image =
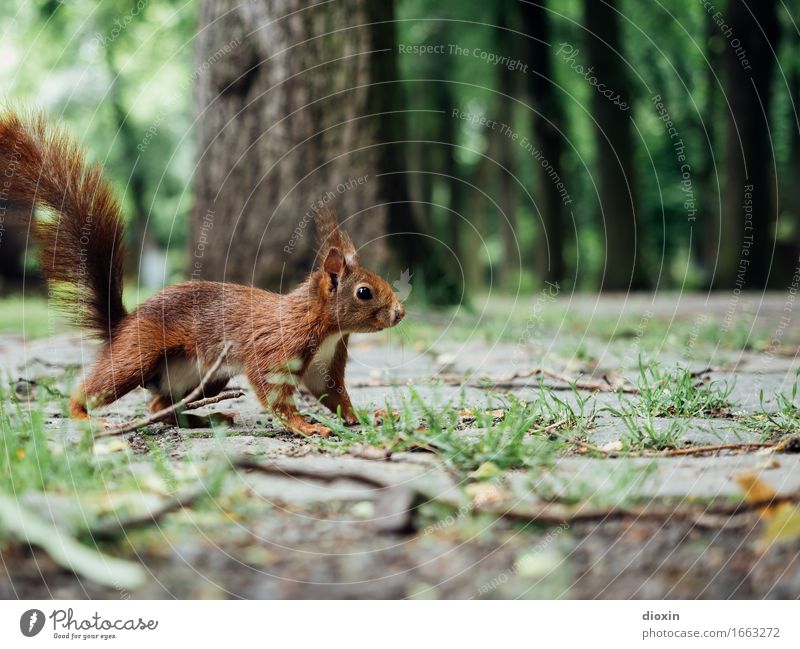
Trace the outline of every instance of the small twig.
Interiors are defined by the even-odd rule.
[[[405,383],[399,381],[376,378],[374,379],[365,379],[349,381],[347,385],[351,388],[376,387],[399,387]]]
[[[245,458],[231,458],[231,464],[234,468],[243,469],[276,476],[310,479],[332,482],[336,480],[345,479],[360,483],[378,489],[390,487],[389,483],[358,473],[320,470],[313,470],[306,468],[295,468],[281,465],[277,463],[261,463]]]
[[[602,449],[601,448],[586,442],[576,439],[572,439],[574,440],[569,440],[572,444],[601,455],[605,457],[609,457],[610,452]]]
[[[530,435],[545,433],[558,428],[566,424],[568,419],[563,419],[538,429],[533,430],[529,430],[528,433]]]
[[[94,438],[102,438],[112,436],[116,436],[134,431],[148,425],[162,420],[177,412],[196,399],[201,395],[206,384],[220,368],[232,344],[229,340],[225,344],[219,356],[200,381],[199,385],[184,398],[168,407],[154,413],[148,416],[134,421],[117,428],[106,430],[95,434]]]
[[[604,392],[620,392],[632,394],[636,394],[640,392],[639,388],[629,383],[612,383],[605,374],[601,380],[586,380],[568,376],[550,369],[538,367],[528,370],[518,371],[505,376],[483,376],[456,374],[442,374],[414,379],[416,384],[439,382],[450,385],[462,385],[480,388],[509,388],[518,387],[516,382],[521,379],[530,378],[539,375],[544,375],[567,384],[566,386],[547,384],[543,386],[554,390],[575,389]],[[349,383],[350,387],[400,387],[404,382],[381,378],[356,380]],[[691,371],[690,376],[696,378],[713,371],[713,367],[707,367],[700,370]]]
[[[131,529],[155,523],[166,515],[190,506],[203,496],[208,493],[208,489],[204,486],[183,495],[179,495],[152,511],[126,518],[109,519],[89,528],[88,533],[93,539],[110,539],[126,532]]]
[[[800,438],[795,435],[791,435],[786,437],[779,442],[774,445],[769,451],[771,453],[777,453],[782,451],[791,444],[797,442]]]
[[[44,359],[40,357],[35,357],[31,359],[31,363],[36,363],[40,364],[45,367],[61,369],[67,370],[71,370],[80,369],[83,365],[80,363],[70,362],[66,363],[60,362],[54,362]]]
[[[480,376],[478,381],[485,384],[489,383],[493,384],[498,383],[512,383],[519,379],[530,378],[539,374],[543,371],[539,367],[529,370],[513,372],[512,374],[502,377]],[[456,378],[451,375],[452,379]]]
[[[89,528],[88,533],[94,538],[113,538],[130,529],[158,522],[164,516],[192,505],[198,500],[209,493],[207,487],[202,484],[196,488],[170,500],[154,510],[125,519],[109,519]],[[230,459],[230,467],[282,477],[300,478],[317,480],[328,482],[344,479],[360,483],[375,489],[391,488],[391,484],[361,474],[350,472],[341,472],[282,466],[277,463],[260,463],[244,457]]]
[[[578,389],[599,392],[620,392],[632,394],[639,394],[639,388],[629,384],[621,384],[615,385],[610,383],[606,377],[601,380],[586,380],[578,379],[544,368],[541,371],[542,374],[563,382]]]
[[[755,512],[787,502],[796,503],[798,499],[798,493],[783,495],[779,495],[755,501],[742,501],[734,503],[711,504],[704,508],[675,506],[676,507],[615,507],[604,509],[597,509],[582,505],[576,507],[559,504],[552,504],[531,508],[514,507],[507,510],[497,507],[488,508],[476,507],[476,511],[494,514],[506,519],[529,522],[539,522],[551,524],[573,524],[583,522],[606,522],[611,519],[630,518],[645,521],[657,521],[662,522],[669,519],[685,520],[694,526],[717,529],[727,521],[719,517],[732,517]],[[716,516],[716,521],[709,519]]]
[[[778,444],[774,442],[746,442],[742,443],[731,443],[701,446],[667,450],[661,452],[656,455],[666,457],[683,456],[717,452],[723,450],[747,450],[753,448],[775,447]]]
[[[469,383],[473,376],[468,377],[448,375],[440,378],[447,383],[464,383],[476,387],[489,387],[493,388],[504,387],[515,387],[515,382],[520,379],[530,378],[539,375],[546,376],[567,384],[570,389],[588,390],[595,392],[621,392],[635,394],[640,391],[637,387],[627,384],[616,385],[609,382],[605,377],[601,380],[585,380],[563,374],[551,369],[539,367],[529,370],[516,372],[504,377],[479,377],[478,383]],[[547,385],[551,389],[559,389],[559,386]]]
[[[224,392],[212,397],[209,397],[195,401],[186,404],[183,410],[192,410],[220,402],[226,400],[238,398],[246,394],[245,390],[237,389]]]

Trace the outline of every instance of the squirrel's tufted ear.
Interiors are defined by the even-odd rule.
[[[323,270],[329,275],[332,289],[336,289],[338,286],[340,276],[344,270],[345,266],[345,260],[340,250],[335,247],[330,247],[327,251],[323,264]]]
[[[317,234],[320,242],[320,258],[326,260],[328,251],[334,248],[338,248],[345,264],[351,267],[357,266],[359,262],[356,249],[349,236],[339,228],[338,221],[335,212],[326,205],[322,205],[316,215],[315,222]]]

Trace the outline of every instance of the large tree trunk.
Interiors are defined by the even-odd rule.
[[[361,249],[362,261],[380,267],[385,256],[386,211],[379,139],[383,116],[371,116],[385,87],[386,58],[395,53],[368,54],[376,49],[376,32],[380,26],[370,24],[379,4],[364,0],[338,1],[311,7],[300,0],[201,0],[196,56],[196,96],[199,150],[195,182],[196,202],[191,223],[189,273],[191,277],[243,282],[280,290],[291,288],[311,267],[314,247],[313,206],[319,199],[333,206]]]
[[[438,109],[441,113],[439,134],[442,142],[442,173],[446,176],[443,180],[448,186],[448,199],[446,225],[447,236],[446,243],[452,252],[454,258],[463,265],[464,261],[462,245],[463,233],[468,229],[464,222],[468,218],[464,211],[464,198],[468,191],[472,191],[464,181],[465,172],[461,169],[457,159],[458,138],[456,128],[456,121],[451,114],[455,104],[450,84],[446,81],[442,81],[437,87]],[[424,174],[432,179],[434,174]]]
[[[498,180],[497,203],[501,213],[497,215],[502,241],[502,256],[497,265],[499,285],[509,290],[517,290],[523,269],[521,260],[528,257],[523,254],[517,234],[517,221],[516,214],[519,204],[519,194],[517,160],[517,147],[510,142],[506,133],[490,132],[490,155],[496,163],[495,170]],[[496,120],[514,129],[514,110],[518,76],[519,72],[510,70],[507,66],[497,66],[497,100]],[[516,27],[517,13],[515,3],[497,0],[494,36],[495,42],[495,51],[504,53],[517,59],[514,47],[516,42],[503,27]]]
[[[567,217],[565,198],[557,183],[566,183],[560,163],[563,152],[563,131],[565,124],[564,111],[554,83],[551,58],[552,54],[550,19],[543,4],[523,4],[522,9],[525,31],[531,38],[527,39],[527,60],[531,68],[529,76],[529,97],[535,112],[532,116],[534,139],[543,159],[547,160],[560,181],[556,181],[549,169],[537,161],[535,168],[538,177],[536,202],[541,219],[542,229],[537,257],[538,277],[542,282],[558,283],[564,278],[564,227]]]
[[[794,240],[795,256],[800,248],[800,185],[797,181],[800,177],[800,129],[797,124],[800,119],[800,106],[789,106],[790,134],[790,150],[788,165],[781,183],[781,197],[786,210],[781,209],[780,213],[787,212],[791,215],[794,232]],[[795,43],[793,65],[789,77],[790,96],[794,98],[800,97],[800,48]]]
[[[436,85],[435,108],[441,112],[436,132],[430,135],[429,140],[441,140],[444,144],[438,147],[442,159],[438,160],[438,168],[431,171],[443,173],[441,181],[447,185],[448,200],[443,225],[443,240],[448,250],[443,253],[453,262],[452,269],[464,276],[450,282],[455,289],[463,286],[470,286],[470,293],[480,290],[485,284],[481,263],[481,237],[475,233],[475,215],[486,209],[484,197],[473,187],[485,187],[485,185],[476,185],[474,168],[461,164],[458,159],[458,122],[453,116],[453,109],[458,107],[451,83],[445,80]],[[468,304],[471,295],[464,291],[463,301]],[[478,229],[479,235],[485,235],[485,230]],[[433,72],[427,76],[433,77]]]
[[[775,243],[774,229],[775,219],[774,175],[769,126],[771,95],[770,89],[776,57],[769,48],[777,49],[779,30],[775,0],[731,0],[726,17],[730,25],[730,36],[725,45],[727,116],[726,124],[725,189],[723,200],[720,261],[714,283],[717,287],[736,288],[762,288],[766,286]],[[740,47],[738,52],[735,41],[739,41]]]
[[[718,127],[718,120],[721,96],[717,74],[722,66],[722,57],[715,44],[715,39],[720,38],[716,24],[709,18],[704,28],[703,50],[709,62],[704,70],[705,84],[705,101],[701,108],[701,114],[695,117],[696,123],[696,138],[702,138],[702,153],[698,170],[699,199],[697,203],[697,216],[693,229],[693,244],[695,255],[699,262],[705,285],[709,285],[719,252],[720,217],[722,200],[721,177],[722,160],[718,154],[720,131]]]
[[[596,121],[596,167],[598,171],[600,208],[605,240],[605,266],[601,289],[620,290],[643,288],[647,284],[641,272],[641,231],[637,226],[637,197],[635,189],[633,166],[634,151],[630,121],[632,96],[627,64],[623,58],[615,0],[585,0],[584,9],[585,23],[589,30],[587,34],[587,67],[594,66],[592,76],[605,86],[604,90],[611,89],[613,97],[604,96],[597,87],[590,88],[592,113]],[[622,110],[625,104],[629,110]]]

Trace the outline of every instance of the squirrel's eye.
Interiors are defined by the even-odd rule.
[[[370,289],[366,286],[362,286],[357,289],[356,294],[357,297],[362,300],[370,300],[372,297],[372,293]]]

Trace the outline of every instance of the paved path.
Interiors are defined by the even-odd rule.
[[[242,376],[231,382],[247,391],[244,397],[209,407],[205,412],[235,411],[235,425],[222,436],[209,429],[181,430],[160,425],[126,437],[127,445],[99,444],[98,454],[124,458],[125,470],[139,477],[142,493],[159,504],[170,490],[161,465],[164,461],[182,486],[207,480],[212,468],[230,456],[279,465],[291,475],[230,471],[212,505],[181,510],[105,549],[120,556],[139,557],[152,576],[125,597],[796,597],[800,592],[799,540],[768,543],[756,516],[738,516],[732,525],[694,527],[685,520],[647,520],[629,516],[563,525],[528,524],[479,511],[487,500],[497,510],[540,508],[550,502],[587,502],[598,508],[643,504],[729,502],[742,498],[737,476],[752,472],[782,496],[800,491],[800,454],[738,449],[673,458],[643,447],[627,453],[633,431],[671,434],[673,449],[772,440],[766,415],[786,416],[800,363],[792,352],[798,335],[780,324],[786,300],[782,294],[739,301],[730,329],[745,333],[715,336],[707,330],[724,323],[731,300],[721,295],[708,302],[694,296],[663,300],[582,297],[553,305],[564,317],[531,322],[519,302],[507,328],[461,313],[458,336],[435,335],[451,326],[446,319],[429,318],[431,336],[356,337],[348,372],[352,399],[359,408],[395,406],[410,398],[410,382],[423,401],[441,410],[504,410],[512,397],[531,403],[542,397],[542,380],[556,397],[586,416],[576,444],[562,444],[548,465],[509,469],[486,483],[445,467],[438,455],[420,450],[382,456],[379,449],[292,437],[260,409]],[[640,395],[571,389],[553,376],[506,380],[516,372],[539,365],[581,380],[637,385],[639,353],[658,358],[665,367],[713,368],[697,379],[726,393],[725,411],[689,416],[649,416],[641,412]],[[49,381],[66,392],[74,374],[91,362],[94,347],[74,332],[26,343],[18,336],[0,336],[0,364],[15,379]],[[0,567],[0,596],[120,597],[120,593],[59,571],[42,552],[15,552]],[[64,418],[62,404],[42,398],[49,437],[58,444],[78,442],[80,428]],[[106,409],[109,420],[121,422],[146,412],[147,395],[140,389]],[[463,414],[455,435],[472,444],[493,432]],[[39,495],[29,495],[31,505],[51,516],[59,507],[43,506]],[[476,387],[480,375],[503,381],[500,388]],[[395,501],[387,494],[409,493],[413,501]],[[631,412],[626,423],[618,413]]]

